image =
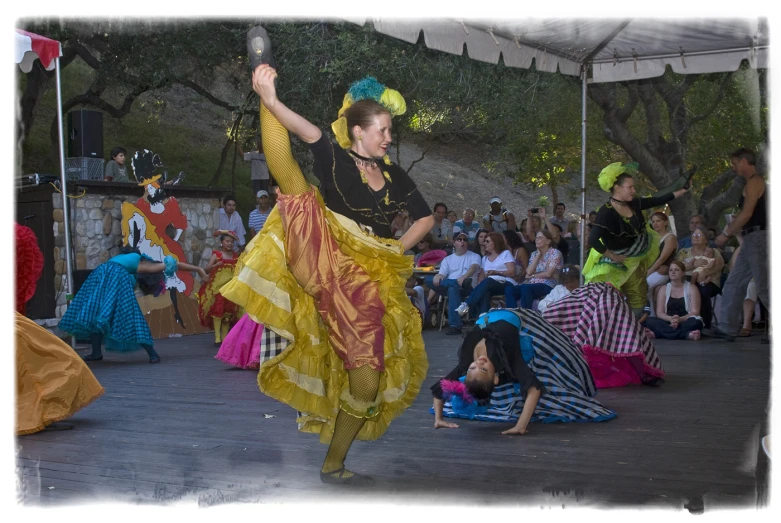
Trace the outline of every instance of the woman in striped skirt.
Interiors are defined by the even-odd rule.
[[[617,415],[595,400],[596,388],[588,367],[580,352],[564,334],[541,318],[537,313],[525,309],[513,310],[498,309],[489,311],[477,320],[476,327],[465,339],[458,353],[458,365],[446,376],[431,387],[434,401],[435,428],[458,428],[457,424],[444,421],[442,416],[494,421],[516,421],[516,425],[502,434],[526,434],[528,422],[597,422],[612,419]]]

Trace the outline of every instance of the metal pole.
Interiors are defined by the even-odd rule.
[[[581,207],[582,205],[581,220],[580,263],[581,271],[580,284],[582,285],[584,281],[583,270],[585,263],[584,248],[586,239],[585,235],[587,215],[586,214],[586,156],[587,134],[587,81],[588,67],[585,62],[582,66],[582,126],[581,177]]]
[[[60,186],[62,197],[64,235],[65,239],[66,281],[66,307],[73,298],[73,276],[72,253],[69,202],[67,194],[67,179],[65,167],[63,126],[60,63],[59,57],[55,59],[55,71],[57,103],[58,136],[59,140],[60,180]],[[76,342],[75,337],[71,337],[71,346],[75,348]]]

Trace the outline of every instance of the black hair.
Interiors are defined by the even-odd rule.
[[[633,177],[630,173],[626,172],[624,172],[619,175],[616,179],[612,187],[611,186],[611,191],[617,186],[622,186],[624,182],[628,179],[633,179]]]
[[[226,205],[228,201],[232,201],[236,204],[236,200],[235,196],[231,195],[226,195],[222,200],[223,205]]]
[[[505,230],[501,232],[504,236],[508,247],[511,251],[515,251],[518,248],[523,247],[523,243],[518,233],[512,230]]]
[[[165,278],[162,272],[158,273],[136,273],[136,279],[139,290],[141,290],[144,295],[152,295],[157,296],[165,290]],[[120,248],[119,254],[129,254],[133,253],[141,255],[140,250],[129,245],[127,245]],[[139,263],[145,260],[143,258]]]
[[[438,202],[434,204],[433,208],[434,212],[440,207],[444,207],[446,213],[448,212],[448,208],[446,204],[442,202]]]
[[[219,236],[219,242],[222,243],[223,239],[226,237],[228,237],[235,240],[235,239],[232,235],[225,233],[224,233]]]
[[[111,158],[114,159],[117,155],[122,154],[127,155],[126,149],[122,147],[117,146],[112,149],[110,155],[111,153]]]
[[[566,209],[566,207],[564,203],[560,202],[558,202],[556,206],[558,208],[560,206]]]
[[[481,329],[481,335],[480,340],[485,340],[486,350],[487,356],[493,365],[498,376],[513,376],[506,355],[501,337],[489,327]],[[488,404],[495,387],[493,380],[486,382],[466,379],[464,383],[470,393],[476,400],[479,406]]]
[[[580,278],[580,272],[579,268],[575,265],[571,264],[565,264],[559,271],[559,283],[564,284],[565,282],[579,280]]]
[[[756,156],[753,150],[745,147],[741,147],[734,151],[730,154],[730,158],[746,159],[749,165],[756,166]]]

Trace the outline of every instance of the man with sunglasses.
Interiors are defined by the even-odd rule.
[[[481,259],[479,255],[468,250],[468,234],[461,232],[454,238],[454,253],[444,258],[441,263],[439,273],[433,276],[428,276],[425,280],[426,286],[440,295],[448,297],[448,319],[449,327],[445,334],[450,335],[462,334],[462,320],[455,310],[458,306],[469,294],[472,290],[473,284],[473,277],[480,268]]]

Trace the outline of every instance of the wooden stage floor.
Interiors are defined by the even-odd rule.
[[[552,506],[616,508],[649,507],[698,510],[731,507],[753,508],[766,503],[767,461],[758,444],[767,432],[771,345],[761,344],[758,336],[732,343],[708,339],[697,342],[656,342],[668,379],[659,389],[641,386],[599,390],[598,399],[619,414],[612,422],[591,424],[532,424],[526,436],[502,436],[503,424],[462,421],[460,430],[434,430],[429,386],[453,367],[460,338],[428,329],[424,333],[430,364],[425,387],[414,403],[377,442],[356,442],[348,458],[347,467],[375,476],[377,499],[389,503],[428,503],[544,507]],[[272,503],[323,500],[347,501],[366,494],[321,484],[317,475],[326,449],[314,435],[298,433],[293,410],[259,393],[255,371],[233,369],[215,359],[211,334],[161,340],[156,345],[163,363],[150,366],[143,351],[126,354],[109,353],[103,361],[90,364],[107,394],[71,418],[74,430],[46,431],[16,439],[20,502],[31,506],[79,505],[99,500],[146,504],[164,504],[182,500],[203,506],[226,503]]]

